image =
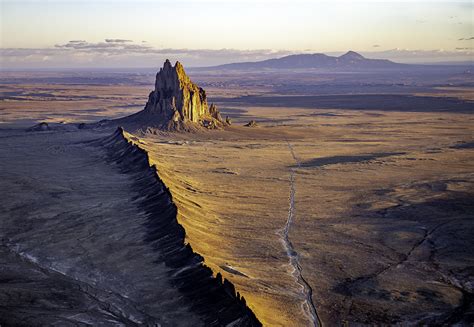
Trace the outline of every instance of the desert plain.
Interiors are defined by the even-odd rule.
[[[474,190],[474,89],[470,72],[396,75],[386,74],[279,73],[271,71],[251,74],[190,70],[191,78],[206,89],[208,97],[233,124],[225,129],[185,133],[162,132],[133,134],[133,141],[146,151],[177,206],[177,220],[186,232],[186,242],[203,257],[205,265],[232,283],[261,324],[266,326],[415,325],[468,325],[474,322]],[[1,220],[0,323],[26,325],[38,322],[63,325],[102,324],[184,326],[213,325],[201,308],[173,284],[173,270],[159,260],[160,252],[147,243],[147,211],[137,203],[142,196],[130,173],[124,173],[93,140],[108,138],[115,129],[79,129],[80,123],[125,116],[142,109],[153,83],[155,71],[123,72],[3,72],[1,77],[0,128]],[[51,123],[51,131],[26,131],[41,120]],[[253,119],[254,127],[243,126]]]

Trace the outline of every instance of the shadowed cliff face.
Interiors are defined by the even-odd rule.
[[[0,131],[0,192],[2,196],[0,215],[0,326],[80,326],[84,325],[131,326],[259,326],[260,324],[230,283],[219,275],[215,277],[210,269],[203,265],[203,259],[184,243],[185,231],[176,221],[176,208],[169,192],[147,160],[147,153],[132,143],[133,136],[122,133],[98,137],[97,133],[85,130],[77,133],[58,131],[26,133],[22,131]]]
[[[245,299],[236,292],[232,283],[222,277],[219,272],[215,278],[211,269],[203,264],[203,258],[193,251],[190,244],[185,244],[185,229],[176,221],[177,209],[172,200],[172,196],[169,190],[160,179],[155,166],[150,166],[148,153],[137,145],[138,139],[119,128],[113,135],[93,143],[105,148],[109,159],[113,164],[117,164],[121,172],[132,176],[134,182],[133,186],[140,195],[136,200],[137,205],[148,214],[148,220],[145,225],[148,231],[145,242],[149,244],[157,254],[156,264],[164,263],[170,270],[172,284],[184,295],[192,310],[200,316],[207,326],[222,326],[230,324],[234,326],[262,326],[250,309],[246,305]]]
[[[134,201],[141,194],[133,190],[134,180],[109,162],[103,147],[93,147],[83,142],[97,139],[98,135],[87,131],[76,133],[56,131],[26,133],[20,130],[14,131],[1,130],[0,135],[0,190],[2,196],[0,205],[0,326],[161,326],[202,326],[207,325],[200,316],[192,311],[191,304],[173,284],[167,266],[157,263],[158,255],[146,241],[149,232],[145,226],[149,215]]]

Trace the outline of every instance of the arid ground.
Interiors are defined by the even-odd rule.
[[[186,230],[186,241],[203,257],[207,266],[232,282],[261,323],[267,326],[422,324],[435,325],[471,325],[474,321],[474,88],[471,74],[433,74],[427,83],[420,77],[354,76],[269,73],[245,76],[196,71],[190,75],[207,90],[208,96],[234,124],[225,130],[196,133],[165,133],[136,135],[136,142],[147,151],[178,209],[178,221]],[[146,244],[146,213],[136,202],[141,192],[132,186],[132,180],[110,163],[102,149],[83,142],[108,137],[114,130],[78,130],[77,123],[127,115],[143,108],[153,81],[153,74],[141,72],[2,73],[0,112],[1,238],[0,322],[26,324],[36,321],[66,325],[107,321],[119,324],[154,323],[165,325],[192,325],[206,322],[167,277],[168,268],[156,262],[158,254]],[[53,131],[28,132],[24,129],[40,121],[60,123]],[[250,120],[256,120],[257,127],[243,127]]]

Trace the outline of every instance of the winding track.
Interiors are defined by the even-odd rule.
[[[322,326],[322,323],[318,315],[315,304],[312,299],[312,288],[303,276],[298,254],[294,248],[289,238],[289,233],[295,214],[295,197],[296,189],[295,182],[296,168],[290,168],[290,189],[289,206],[288,217],[285,226],[282,231],[281,234],[283,244],[289,259],[289,262],[293,269],[292,275],[301,286],[304,299],[303,307],[311,321],[312,326]],[[296,163],[298,168],[302,166],[300,163],[294,152],[292,145],[287,141],[291,154]]]

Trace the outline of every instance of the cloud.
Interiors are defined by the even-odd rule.
[[[371,47],[375,48],[379,48],[381,46],[377,44],[376,44]]]
[[[111,42],[109,38],[103,42],[91,43],[84,41],[79,42],[71,41],[65,44],[57,44],[54,48],[63,49],[72,49],[80,52],[95,53],[109,55],[151,54],[172,55],[180,55],[196,57],[235,57],[249,59],[249,60],[269,57],[282,56],[295,53],[294,51],[290,51],[284,50],[276,51],[268,49],[246,50],[228,49],[193,49],[181,48],[177,49],[169,48],[155,48],[143,42],[139,44],[129,42],[129,40],[124,40]]]
[[[134,43],[130,40],[116,39],[105,39],[104,42],[88,42],[84,40],[72,40],[63,44],[58,44],[50,48],[0,48],[0,56],[3,68],[23,68],[78,67],[150,67],[155,66],[166,59],[179,60],[188,66],[208,66],[241,61],[256,61],[285,56],[297,52],[285,50],[276,51],[268,49],[247,50],[229,49],[192,49],[182,48],[178,49],[168,48],[156,48],[146,43]]]
[[[133,44],[131,40],[117,39],[105,39],[105,42],[90,43],[85,41],[70,41],[65,44],[59,44],[55,45],[56,48],[71,49],[83,51],[106,53],[110,54],[131,51],[145,51],[151,49],[151,46]]]
[[[361,52],[361,54],[369,58],[378,59],[387,59],[403,63],[429,63],[455,61],[472,61],[473,55],[472,49],[468,48],[457,48],[451,51],[441,49],[431,50],[422,50],[400,49],[394,49],[383,51]]]
[[[463,38],[457,39],[460,41],[465,41],[474,40],[474,37],[469,37],[471,38]]]
[[[105,39],[105,42],[110,43],[128,43],[133,42],[132,40],[122,39]]]
[[[173,55],[180,55],[198,57],[242,57],[251,60],[271,56],[282,56],[294,53],[294,51],[290,51],[284,50],[276,51],[268,49],[246,50],[228,49],[193,49],[181,48],[177,49],[169,48],[155,48],[143,42],[138,44],[128,42],[128,40],[123,40],[119,42],[113,42],[106,38],[105,42],[100,42],[92,43],[84,41],[70,41],[64,44],[56,44],[55,49],[74,50],[78,52],[103,54],[108,55],[152,54]],[[44,50],[49,51],[49,47]]]

